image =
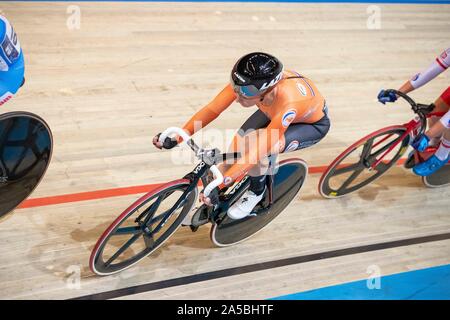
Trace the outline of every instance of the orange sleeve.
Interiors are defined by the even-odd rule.
[[[224,180],[227,184],[227,185],[243,176],[245,174],[263,158],[272,153],[279,153],[279,147],[278,143],[286,131],[289,125],[296,118],[296,110],[293,108],[286,107],[276,114],[266,128],[259,130],[256,138],[251,140],[250,146],[246,146],[248,150],[244,150],[244,156],[235,164],[230,167],[224,175]]]
[[[191,135],[200,129],[206,126],[220,115],[224,110],[230,106],[232,102],[236,99],[236,95],[232,88],[230,84],[228,84],[212,101],[197,112],[193,115],[189,121],[182,128]]]

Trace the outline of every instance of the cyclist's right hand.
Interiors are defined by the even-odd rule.
[[[382,89],[379,93],[377,98],[379,102],[384,104],[387,102],[395,102],[397,99],[397,95],[393,92]]]
[[[205,197],[205,196],[202,190],[200,194],[199,197],[199,201],[203,202],[208,206],[213,206],[219,203],[219,190],[216,186],[216,188],[212,190],[208,197]]]
[[[165,141],[163,143],[159,142],[159,138],[161,134],[162,133],[158,133],[153,139],[153,145],[159,149],[165,148],[163,149],[171,149],[177,145],[178,143],[178,141],[169,137],[166,137]]]

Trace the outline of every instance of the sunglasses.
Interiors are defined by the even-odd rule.
[[[251,98],[260,96],[263,92],[260,91],[256,86],[252,85],[242,86],[235,84],[235,83],[232,78],[231,81],[231,82],[234,92],[243,97]]]

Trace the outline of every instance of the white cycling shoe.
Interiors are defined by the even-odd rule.
[[[242,219],[250,215],[255,206],[260,202],[264,195],[267,189],[263,189],[265,190],[259,195],[257,195],[251,191],[247,190],[238,201],[231,206],[228,211],[227,214],[230,218],[235,220]]]

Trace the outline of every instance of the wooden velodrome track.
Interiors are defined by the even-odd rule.
[[[180,177],[193,168],[192,164],[172,165],[170,153],[156,150],[151,144],[152,136],[170,126],[179,126],[219,91],[228,80],[230,69],[237,58],[250,51],[263,50],[280,57],[286,66],[302,73],[314,80],[328,101],[332,122],[332,130],[319,145],[281,158],[299,156],[318,172],[349,144],[375,129],[408,121],[412,114],[406,104],[383,106],[375,101],[379,88],[396,87],[428,64],[449,45],[450,7],[445,5],[381,5],[381,30],[368,30],[366,4],[156,3],[77,3],[81,9],[80,30],[69,30],[66,25],[68,3],[2,3],[0,10],[14,24],[26,57],[26,86],[1,111],[25,110],[41,115],[52,128],[55,144],[53,160],[45,178],[31,198],[39,200],[7,217],[0,225],[0,299],[65,299],[109,292],[92,298],[175,299],[236,298],[262,299],[367,278],[368,267],[376,264],[385,275],[450,263],[450,188],[426,189],[416,176],[399,165],[365,189],[345,198],[330,200],[322,199],[316,190],[320,173],[312,173],[298,197],[273,223],[252,239],[233,247],[215,248],[209,239],[209,227],[203,226],[196,234],[182,227],[157,253],[125,272],[110,277],[96,277],[88,269],[88,258],[97,238],[115,217],[139,196],[126,188],[163,182]],[[235,129],[253,112],[234,104],[211,126],[220,130]],[[432,102],[449,83],[450,75],[448,71],[430,84],[414,93],[413,97],[422,102]],[[82,201],[81,193],[125,187],[111,197],[100,194],[97,199]],[[389,242],[384,250],[360,250],[351,248]],[[347,248],[346,254],[332,254],[337,250]],[[82,279],[76,286],[77,267]],[[55,199],[48,197],[76,194]],[[83,194],[96,199],[96,194]]]

